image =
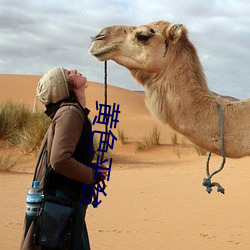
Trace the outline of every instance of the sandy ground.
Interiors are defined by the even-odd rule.
[[[128,144],[122,145],[119,141],[115,143],[111,156],[115,159],[112,167],[110,180],[106,189],[107,197],[101,196],[102,203],[96,208],[89,206],[86,219],[92,250],[123,250],[127,249],[140,250],[201,250],[219,249],[224,250],[250,250],[250,229],[249,225],[250,217],[250,197],[248,193],[248,184],[250,180],[249,164],[250,157],[235,160],[228,159],[224,170],[215,176],[214,180],[220,182],[226,190],[225,195],[217,193],[216,189],[210,194],[206,193],[205,189],[202,185],[202,181],[205,175],[206,156],[198,156],[192,144],[179,135],[179,145],[171,145],[171,136],[174,132],[167,126],[159,124],[146,110],[143,101],[143,94],[114,87],[110,87],[109,96],[110,102],[120,104],[121,115],[118,128],[123,129],[128,138]],[[25,198],[27,190],[30,187],[35,159],[34,155],[22,155],[16,148],[0,143],[0,149],[2,153],[13,150],[20,160],[12,173],[0,173],[0,202],[0,249],[7,250],[13,250],[18,249],[21,237],[25,210]],[[8,99],[23,101],[32,107],[36,83],[38,76],[15,76],[1,75],[0,80],[0,102]],[[156,124],[161,132],[161,145],[140,153],[135,153],[135,143],[150,132]],[[102,84],[91,83],[88,90],[89,106],[93,110],[92,119],[95,114],[95,100],[102,104]],[[213,156],[211,162],[212,169],[218,168],[221,163],[221,157]],[[28,87],[29,93],[24,92]],[[116,130],[112,131],[117,134]]]

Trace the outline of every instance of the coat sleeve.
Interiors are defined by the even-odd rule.
[[[94,172],[92,168],[90,168],[76,160],[72,157],[82,132],[83,126],[82,122],[83,117],[80,113],[79,109],[73,106],[66,106],[60,108],[57,112],[53,120],[54,126],[54,133],[50,151],[50,158],[49,156],[51,167],[53,168],[59,173],[65,176],[74,180],[88,184],[94,184]]]

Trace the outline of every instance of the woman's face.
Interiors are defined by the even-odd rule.
[[[86,84],[87,84],[87,80],[86,77],[82,76],[82,74],[77,72],[77,70],[70,70],[64,69],[64,73],[66,78],[68,82],[72,84],[75,88],[80,89],[78,88],[83,88],[87,87]]]

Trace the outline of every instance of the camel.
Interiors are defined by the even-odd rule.
[[[238,158],[250,155],[250,99],[239,101],[232,101],[214,94],[208,87],[203,69],[194,46],[189,40],[187,28],[181,24],[174,24],[164,21],[157,21],[149,24],[136,27],[134,26],[113,26],[104,28],[100,32],[94,39],[90,49],[90,54],[94,56],[101,61],[112,60],[128,69],[131,73],[135,80],[145,88],[145,103],[150,112],[160,121],[168,124],[176,131],[185,136],[196,145],[214,154],[221,155],[222,142],[220,129],[221,119],[219,115],[218,107],[220,106],[223,114],[224,130],[224,146],[225,156],[231,158]]]

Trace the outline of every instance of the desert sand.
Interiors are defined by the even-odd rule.
[[[249,157],[238,159],[227,159],[225,169],[214,177],[214,181],[219,181],[226,190],[224,195],[219,193],[214,189],[212,193],[208,195],[201,183],[206,174],[205,170],[207,157],[198,155],[193,144],[178,134],[178,145],[172,145],[171,137],[176,133],[166,125],[161,124],[145,109],[143,93],[135,92],[109,85],[108,90],[108,96],[109,104],[120,104],[120,110],[118,128],[123,130],[129,141],[122,145],[120,141],[115,142],[114,149],[109,151],[113,161],[110,179],[106,190],[107,196],[101,196],[102,203],[96,208],[89,206],[86,219],[92,250],[123,250],[127,249],[140,250],[208,250],[212,249],[229,250],[250,250],[250,229],[249,225],[250,217],[250,197],[248,193],[248,184],[250,180]],[[7,173],[0,173],[1,202],[0,207],[0,249],[7,250],[15,250],[19,248],[25,211],[25,199],[27,190],[31,185],[36,157],[32,154],[23,154],[19,149],[0,141],[0,152],[13,152],[19,161],[12,171]],[[0,102],[8,100],[21,102],[33,107],[36,86],[39,76],[12,75],[0,75]],[[95,102],[103,103],[103,84],[90,82],[87,90],[88,106],[91,110],[91,120],[99,113],[95,109]],[[161,131],[160,140],[160,145],[152,147],[140,153],[136,152],[135,144],[150,133],[155,125]],[[211,160],[211,169],[217,169],[221,163],[221,157],[213,156]],[[94,125],[93,130],[104,130],[104,126]],[[111,131],[117,136],[117,128]],[[39,109],[44,108],[40,104]]]

